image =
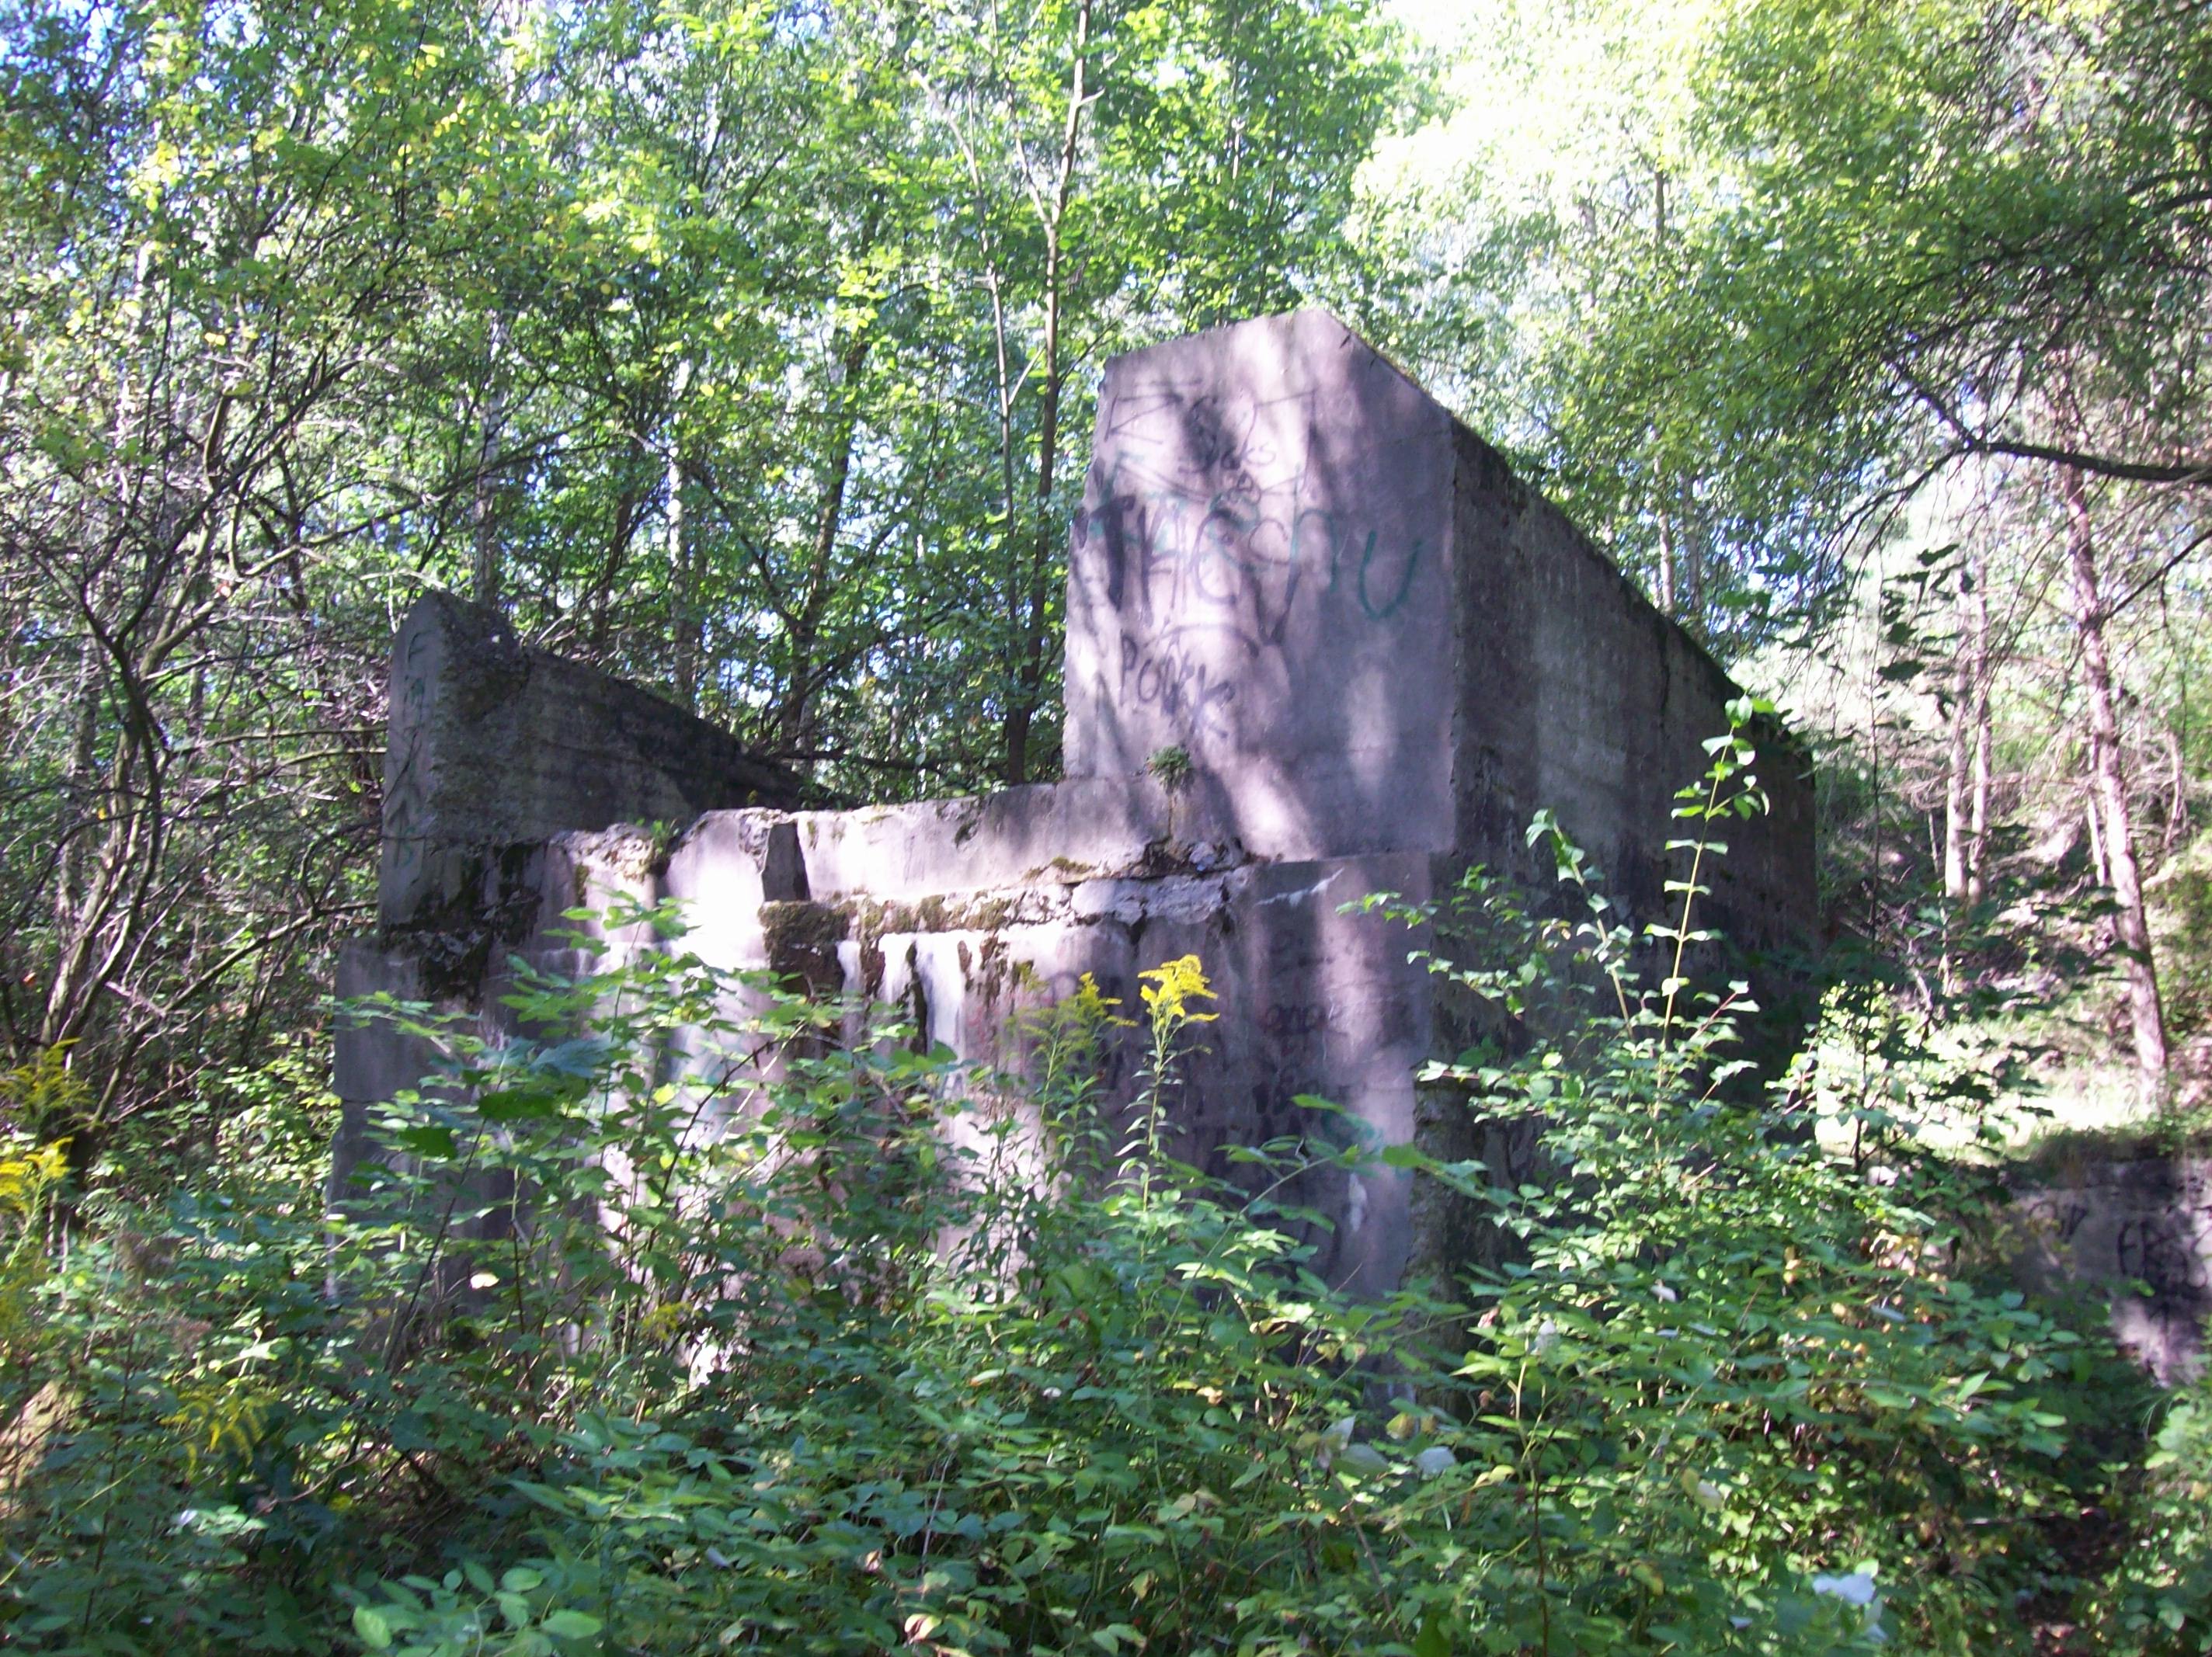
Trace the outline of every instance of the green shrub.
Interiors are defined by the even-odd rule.
[[[1540,1117],[1546,1175],[1508,1190],[1478,1166],[1426,1166],[1518,1241],[1520,1262],[1471,1287],[1480,1338],[1455,1373],[1467,1450],[1413,1505],[1511,1497],[1528,1531],[1521,1558],[1486,1560],[1486,1620],[1513,1630],[1501,1649],[1730,1648],[1729,1629],[1770,1648],[1807,1649],[1808,1598],[1815,1586],[1868,1598],[1864,1634],[1913,1651],[2026,1648],[2027,1608],[2075,1589],[2051,1523],[2075,1513],[2103,1470],[2069,1435],[2135,1388],[2105,1344],[2085,1341],[2002,1284],[1986,1286],[1961,1273],[1985,1199],[1974,1177],[1907,1154],[1856,1162],[1825,1155],[1809,1118],[1828,1091],[1802,1064],[1771,1096],[1747,1100],[1735,1026],[1757,1011],[1741,982],[1718,994],[1695,991],[1683,965],[1708,938],[1692,925],[1707,849],[1726,820],[1759,809],[1751,751],[1740,735],[1718,744],[1705,784],[1683,792],[1692,853],[1676,918],[1635,937],[1619,923],[1582,853],[1540,817],[1529,843],[1547,846],[1571,905],[1565,919],[1543,918],[1480,870],[1447,905],[1407,914],[1486,941],[1479,962],[1431,956],[1431,970],[1500,1012],[1492,1038],[1430,1073],[1478,1119],[1507,1125]],[[1505,1585],[1534,1562],[1550,1591],[1516,1599]],[[1632,965],[1656,954],[1659,982],[1644,987]],[[1832,1108],[1863,1109],[1856,1090]]]
[[[2212,1382],[2200,1375],[2181,1389],[2159,1423],[2148,1454],[2130,1474],[2115,1504],[2128,1539],[2093,1601],[2091,1621],[2105,1649],[2159,1654],[2160,1657],[2212,1652]]]
[[[1403,1146],[1382,1154],[1479,1204],[1517,1259],[1455,1298],[1350,1302],[1314,1276],[1280,1196],[1314,1161],[1362,1153],[1285,1140],[1238,1152],[1234,1185],[1176,1162],[1161,1109],[1176,1064],[1210,1017],[1201,964],[1187,957],[1150,973],[1141,1011],[1085,989],[1027,1024],[1025,1077],[965,1069],[866,1007],[813,1005],[697,961],[664,913],[665,948],[525,986],[514,1010],[528,1036],[492,1047],[395,1003],[381,1013],[443,1044],[446,1070],[392,1106],[352,1217],[303,1211],[298,1168],[277,1154],[193,1181],[162,1211],[113,1202],[48,1278],[36,1350],[8,1375],[15,1419],[40,1421],[39,1454],[5,1496],[7,1637],[43,1651],[517,1653],[786,1651],[1388,1653],[1976,1651],[2024,1643],[2022,1605],[2069,1588],[2042,1528],[2098,1476],[2068,1445],[2084,1399],[2110,1401],[2108,1359],[2027,1304],[1950,1269],[1971,1212],[1933,1166],[1838,1163],[1734,1074],[1729,1040],[1746,998],[1694,993],[1689,910],[1657,938],[1664,974],[1646,991],[1601,899],[1556,921],[1479,871],[1437,919],[1473,924],[1488,953],[1430,962],[1448,983],[1495,1006],[1494,1036],[1429,1076],[1477,1120],[1540,1121],[1546,1173],[1513,1188]],[[1114,1108],[1094,1081],[1103,1041],[1125,1012],[1142,1014],[1151,1058],[1133,1106]],[[1754,798],[1734,740],[1689,810],[1695,842]],[[1595,883],[1579,853],[1540,822],[1571,895]]]

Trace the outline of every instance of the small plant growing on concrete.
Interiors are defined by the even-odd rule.
[[[1177,744],[1162,747],[1152,753],[1146,761],[1146,768],[1150,774],[1170,792],[1178,792],[1187,786],[1194,772],[1194,764],[1187,749]]]

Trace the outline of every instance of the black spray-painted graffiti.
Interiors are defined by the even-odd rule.
[[[2118,1227],[2115,1244],[2119,1276],[2140,1279],[2159,1296],[2196,1296],[2207,1289],[2206,1265],[2192,1235],[2168,1215],[2151,1214],[2124,1221]]]
[[[1209,663],[1196,645],[1218,629],[1175,628],[1144,644],[1125,635],[1121,643],[1119,695],[1123,705],[1153,707],[1194,732],[1218,735],[1224,731],[1223,710],[1236,699],[1237,686],[1218,665]],[[1237,640],[1253,657],[1259,653],[1259,646],[1238,634]]]
[[[1269,426],[1291,424],[1302,451],[1312,447],[1311,419],[1302,398],[1270,409],[1269,421],[1249,401],[1229,404],[1212,394],[1164,391],[1121,400],[1109,412],[1099,470],[1073,531],[1079,553],[1096,541],[1103,567],[1107,602],[1141,634],[1160,619],[1219,610],[1235,616],[1262,646],[1279,646],[1302,594],[1342,592],[1370,621],[1388,622],[1406,610],[1427,549],[1418,536],[1394,543],[1377,525],[1334,503],[1305,452],[1286,456],[1266,434]]]
[[[398,875],[410,872],[420,859],[422,841],[417,824],[426,808],[425,713],[429,698],[427,674],[416,660],[429,640],[419,630],[408,639],[401,667],[402,685],[390,721],[399,760],[386,786],[382,834],[387,849],[389,873]]]
[[[1280,645],[1301,592],[1346,592],[1370,621],[1388,622],[1406,609],[1425,549],[1419,537],[1395,549],[1382,543],[1379,530],[1349,525],[1330,508],[1298,503],[1306,480],[1297,474],[1262,489],[1237,488],[1199,497],[1176,489],[1133,485],[1117,460],[1094,506],[1087,508],[1075,531],[1079,545],[1096,535],[1103,549],[1108,600],[1114,609],[1146,624],[1164,615],[1185,615],[1198,607],[1248,610],[1262,641]]]

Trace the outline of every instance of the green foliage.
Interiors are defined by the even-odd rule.
[[[0,1372],[15,1384],[30,1369],[38,1345],[36,1326],[37,1291],[48,1274],[48,1229],[65,1172],[64,1145],[56,1144],[40,1144],[13,1132],[0,1143]]]
[[[1456,73],[1463,100],[1370,208],[1368,240],[1391,271],[1374,323],[1462,394],[1555,495],[1668,606],[1730,656],[1834,613],[1894,505],[1936,477],[2017,476],[2070,454],[2096,475],[2201,489],[2208,215],[2208,38],[2198,8],[2171,0],[2009,4],[1936,0],[1874,9],[1838,0],[1762,0],[1735,5],[1599,3],[1567,11],[1505,3],[1467,9]],[[2008,572],[2000,602],[2035,589]],[[2194,531],[2165,529],[2168,552]]]
[[[1012,9],[969,0],[507,8],[445,0],[78,6],[70,0],[0,0],[0,591],[4,591],[0,828],[25,853],[0,861],[0,1039],[9,1066],[72,1040],[103,1083],[80,1154],[143,1115],[134,1144],[192,1142],[178,1114],[313,1017],[335,937],[369,907],[392,626],[424,585],[501,606],[524,636],[655,688],[841,792],[886,798],[1051,774],[1056,765],[1060,594],[1097,363],[1111,351],[1293,301],[1337,258],[1352,178],[1390,106],[1400,65],[1370,0],[1265,7],[1079,0]]]
[[[1109,351],[1333,290],[1472,395],[1574,508],[1710,640],[1746,649],[1847,593],[1838,534],[1942,459],[2048,461],[2200,493],[2209,35],[2189,5],[1759,4],[1477,20],[1546,104],[1571,69],[1587,167],[1528,202],[1419,198],[1357,266],[1342,231],[1356,174],[1413,88],[1401,45],[1367,2],[566,5],[0,3],[0,587],[5,590],[0,1207],[0,1612],[12,1644],[47,1650],[938,1648],[1400,1650],[1978,1648],[2070,1591],[2059,1518],[2105,1499],[2109,1358],[1978,1271],[1986,1193],[1924,1149],[1930,1114],[1980,1123],[1990,1077],[1924,1039],[1972,928],[1912,871],[1936,807],[1884,762],[1881,720],[1829,772],[1899,961],[1833,992],[1810,1059],[1766,1102],[1728,1043],[1749,1001],[1697,992],[1715,824],[1756,804],[1740,732],[1690,801],[1680,909],[1640,938],[1620,932],[1582,854],[1540,823],[1576,913],[1479,878],[1431,918],[1477,950],[1432,962],[1487,1035],[1428,1079],[1470,1126],[1537,1140],[1529,1168],[1385,1157],[1455,1192],[1510,1262],[1441,1298],[1351,1304],[1304,1270],[1312,1221],[1280,1196],[1328,1152],[1291,1142],[1239,1150],[1231,1186],[1175,1163],[1170,1078],[1205,997],[1194,960],[1152,978],[1140,1096],[1109,1101],[1097,1079],[1121,1011],[1092,985],[1024,1022],[1023,1077],[957,1067],[867,1009],[811,1007],[663,946],[524,987],[521,1038],[497,1047],[390,1005],[449,1062],[384,1114],[366,1181],[325,1214],[331,1100],[306,1029],[376,832],[380,653],[422,581],[502,604],[531,637],[653,684],[840,787],[883,795],[1050,773],[1060,559],[1097,361]],[[2203,1400],[2187,1398],[2124,1496],[2142,1546],[2097,1592],[2115,1644],[2202,1642]],[[2177,846],[2191,806],[2194,511],[2160,496],[2135,516],[2112,603],[2176,600],[2131,758],[2174,752],[2158,815]],[[2008,699],[2014,774],[2047,745],[2070,792],[2071,650],[1997,605],[2000,639],[2062,665]],[[1989,689],[1958,634],[1906,639],[1885,595],[1872,684]],[[2037,610],[2049,494],[1992,471],[2018,556],[1967,561]],[[2185,867],[2166,886],[2177,1027],[2202,1017],[2201,882]],[[2018,927],[2023,982],[2053,962],[2039,909]]]
[[[493,1652],[787,1650],[1391,1652],[1993,1650],[2021,1639],[2020,1605],[2072,1588],[2046,1530],[2098,1488],[2081,1424],[2112,1401],[2113,1360],[2021,1299],[1960,1271],[1977,1216],[1972,1190],[1928,1161],[1842,1162],[1747,1089],[1729,1044],[1746,997],[1696,989],[1694,905],[1717,826],[1758,798],[1740,731],[1686,799],[1684,908],[1638,938],[1617,922],[1584,856],[1539,820],[1572,913],[1555,920],[1479,871],[1433,920],[1484,938],[1479,956],[1430,956],[1442,986],[1494,1008],[1491,1037],[1428,1076],[1477,1122],[1539,1126],[1540,1158],[1516,1177],[1397,1146],[1381,1159],[1455,1189],[1516,1248],[1462,1300],[1349,1301],[1306,1271],[1305,1219],[1277,1194],[1327,1152],[1285,1140],[1237,1153],[1237,1186],[1176,1162],[1162,1102],[1211,992],[1194,957],[1147,973],[1139,1096],[1116,1108],[1092,1079],[1121,1014],[1093,985],[1023,1021],[1027,1077],[963,1068],[868,1007],[811,1005],[690,956],[665,911],[610,918],[645,944],[520,986],[517,1036],[496,1047],[394,1002],[376,1011],[440,1044],[447,1063],[391,1108],[340,1214],[304,1210],[282,1156],[189,1183],[163,1212],[112,1206],[39,1290],[46,1314],[6,1402],[40,1437],[6,1496],[8,1637],[27,1650]],[[1646,989],[1633,968],[1651,950],[1664,974]]]
[[[1984,1199],[1936,1161],[1839,1161],[1821,1150],[1823,1090],[1801,1071],[1771,1104],[1743,1098],[1736,1024],[1757,1011],[1741,983],[1721,993],[1692,990],[1678,963],[1705,938],[1684,913],[1636,935],[1619,921],[1583,855],[1540,817],[1529,838],[1550,850],[1571,907],[1565,918],[1541,918],[1480,871],[1433,920],[1489,938],[1493,964],[1475,969],[1432,955],[1431,970],[1505,1015],[1492,1039],[1431,1073],[1479,1119],[1506,1126],[1540,1119],[1543,1167],[1510,1187],[1478,1164],[1431,1167],[1518,1242],[1520,1259],[1474,1292],[1486,1338],[1456,1373],[1513,1453],[1492,1458],[1495,1483],[1525,1505],[1529,1561],[1557,1584],[1539,1603],[1553,1621],[1522,1636],[1586,1650],[1674,1631],[1691,1649],[1768,1640],[1801,1649],[1807,1590],[1820,1572],[1872,1595],[1865,1621],[1906,1649],[1983,1651],[2022,1641],[2022,1604],[2073,1587],[2047,1527],[2074,1511],[2100,1476],[2081,1424],[2120,1374],[2112,1358],[2004,1285],[1984,1285],[1951,1263],[1969,1259]],[[1693,845],[1711,850],[1713,828],[1757,800],[1741,726],[1680,807]],[[1647,987],[1633,966],[1648,950],[1664,974]],[[1699,856],[1674,891],[1696,897]]]
[[[2160,1424],[2151,1449],[2128,1489],[2126,1517],[2133,1545],[2125,1550],[2095,1599],[2096,1630],[2112,1649],[2177,1654],[2212,1650],[2212,1421],[2207,1415],[2208,1382],[2201,1377],[2185,1387]]]
[[[2161,964],[2162,985],[2172,1026],[2179,1035],[2192,1035],[2212,1028],[2212,841],[2198,840],[2162,871],[2153,892],[2154,936]]]
[[[976,1648],[1074,1648],[1188,1637],[1222,1617],[1268,1644],[1316,1608],[1357,1625],[1381,1614],[1361,1563],[1365,1514],[1328,1471],[1328,1426],[1361,1411],[1362,1384],[1340,1367],[1392,1320],[1387,1308],[1348,1308],[1293,1272],[1291,1242],[1159,1157],[1158,1094],[1206,988],[1194,961],[1170,963],[1151,986],[1155,1101],[1104,1180],[1084,1063],[1115,1015],[1093,989],[1036,1020],[1048,1131],[1033,1135],[1021,1108],[856,1009],[811,1006],[659,950],[572,980],[534,980],[515,1011],[546,1036],[496,1048],[386,1010],[450,1047],[452,1068],[392,1109],[380,1133],[391,1153],[351,1200],[368,1218],[325,1225],[240,1193],[191,1193],[163,1219],[161,1247],[82,1247],[54,1290],[42,1382],[65,1394],[64,1417],[19,1499],[9,1628],[28,1649],[325,1649],[341,1625],[368,1649],[562,1651],[602,1634],[630,1649],[713,1648],[721,1637],[827,1650],[937,1636]]]
[[[52,1143],[59,1141],[89,1125],[96,1105],[93,1093],[72,1060],[69,1044],[57,1044],[43,1048],[28,1061],[0,1075],[0,1109],[11,1132],[33,1136]]]
[[[1179,744],[1162,747],[1148,756],[1146,767],[1146,772],[1171,792],[1187,786],[1194,772],[1194,763],[1188,750]]]

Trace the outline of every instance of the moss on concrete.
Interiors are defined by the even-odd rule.
[[[851,934],[850,917],[840,907],[803,901],[780,901],[762,903],[759,913],[768,963],[772,973],[797,978],[809,993],[818,996],[834,995],[842,988],[842,973],[837,959],[838,946]]]

